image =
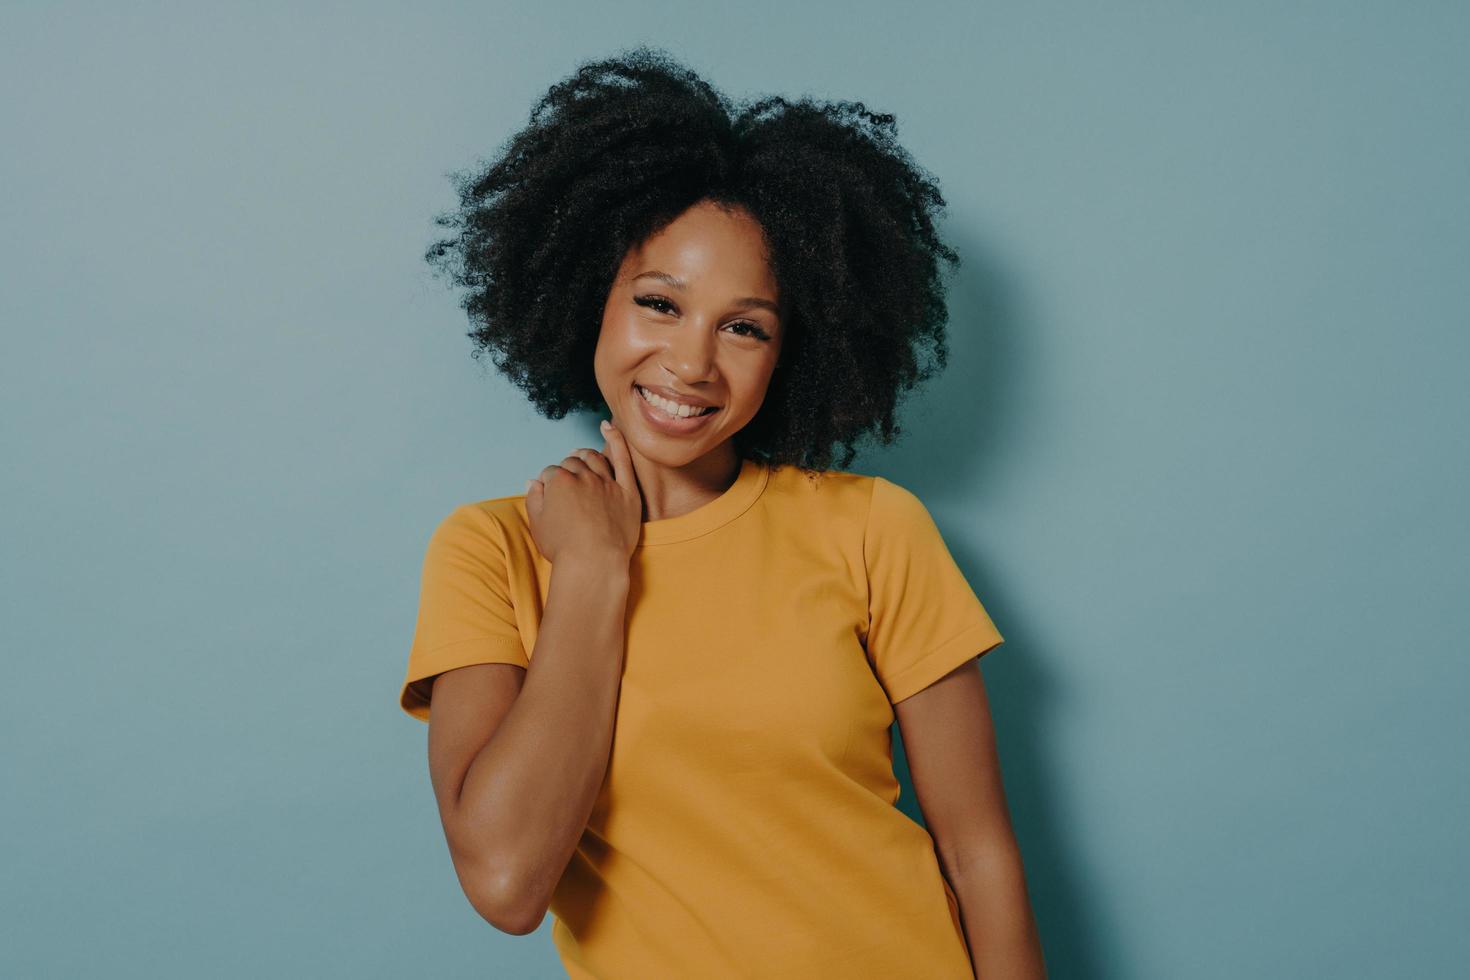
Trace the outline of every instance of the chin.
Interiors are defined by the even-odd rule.
[[[648,461],[670,469],[676,469],[691,465],[713,453],[723,450],[731,439],[729,434],[708,435],[698,440],[690,440],[682,444],[676,439],[645,438],[640,432],[639,438],[629,440],[630,447],[636,450],[638,454]]]

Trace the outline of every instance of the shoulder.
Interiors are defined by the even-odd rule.
[[[871,484],[869,506],[864,527],[864,552],[870,563],[886,560],[908,561],[920,554],[945,548],[943,535],[934,517],[922,499],[908,487],[883,477],[874,477]]]
[[[904,485],[882,476],[835,469],[825,470],[813,475],[791,466],[782,466],[772,471],[770,492],[772,496],[799,509],[810,509],[815,515],[836,518],[853,518],[862,526],[896,527],[900,529],[926,523],[931,517],[920,497]]]
[[[524,494],[483,499],[462,504],[456,511],[466,511],[474,518],[492,521],[503,527],[527,523],[527,514]]]
[[[782,507],[800,513],[804,518],[821,522],[855,520],[860,524],[865,518],[875,477],[850,471],[830,469],[810,473],[792,465],[783,465],[772,469],[766,493],[768,499]]]
[[[869,523],[888,525],[895,524],[901,526],[927,522],[930,518],[927,508],[917,494],[901,484],[880,476],[874,476],[872,480],[870,492]]]
[[[483,499],[461,503],[453,507],[439,522],[433,532],[434,540],[490,547],[504,551],[516,540],[529,533],[529,523],[526,513],[523,494]]]

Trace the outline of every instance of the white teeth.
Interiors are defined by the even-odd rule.
[[[665,413],[674,417],[683,418],[708,413],[707,409],[680,404],[664,398],[640,386],[635,386],[644,399]]]

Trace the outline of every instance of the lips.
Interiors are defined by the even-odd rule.
[[[670,416],[647,400],[638,390],[640,385],[634,384],[631,389],[638,404],[635,410],[646,426],[656,432],[666,436],[679,437],[689,436],[701,430],[710,423],[722,409],[718,408],[711,412],[682,417]]]
[[[708,400],[697,396],[675,392],[661,386],[642,385],[634,382],[635,389],[640,387],[660,397],[679,404],[701,409],[712,407],[720,407]]]
[[[698,409],[693,417],[697,417],[716,414],[722,407],[706,400],[687,396],[675,397],[666,390],[656,386],[652,387],[641,385],[635,382],[633,386],[635,396],[646,404],[651,404],[640,389],[662,399],[673,402],[677,405],[691,408]]]

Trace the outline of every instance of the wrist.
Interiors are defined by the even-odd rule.
[[[629,577],[628,559],[625,555],[609,550],[592,550],[564,555],[552,564],[553,575],[570,577],[589,584],[600,582],[616,583],[626,583]]]

